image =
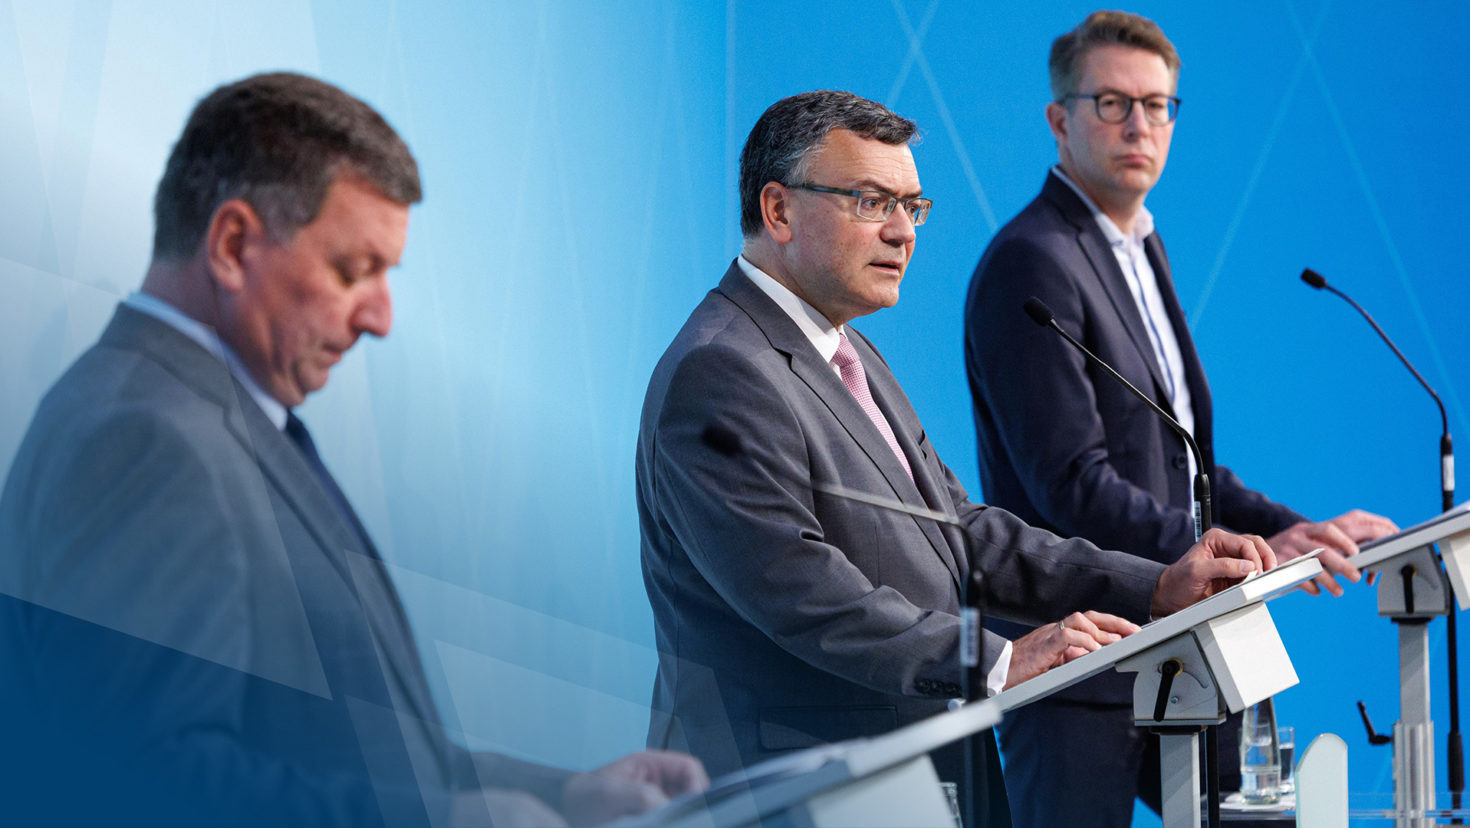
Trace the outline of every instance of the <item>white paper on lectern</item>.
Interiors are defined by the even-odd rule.
[[[1143,626],[1140,631],[1024,682],[991,698],[1005,711],[1030,703],[1111,668],[1121,661],[1183,634],[1208,621],[1235,611],[1254,603],[1266,601],[1291,590],[1321,573],[1321,566],[1313,553],[1292,560],[1263,573],[1257,573],[1238,584],[1171,615]]]

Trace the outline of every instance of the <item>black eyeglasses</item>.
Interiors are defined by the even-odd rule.
[[[821,186],[808,183],[787,185],[796,189],[822,193],[846,196],[855,198],[855,213],[859,218],[869,221],[886,221],[892,214],[896,208],[902,205],[912,224],[917,227],[925,223],[932,204],[932,200],[921,196],[902,198],[881,191],[869,190],[854,190]]]
[[[1139,97],[1131,97],[1115,92],[1105,92],[1093,95],[1073,94],[1065,96],[1063,100],[1078,99],[1092,99],[1098,119],[1108,124],[1122,124],[1129,119],[1134,103],[1142,103],[1146,121],[1155,126],[1163,126],[1175,121],[1181,101],[1179,97],[1158,94]]]

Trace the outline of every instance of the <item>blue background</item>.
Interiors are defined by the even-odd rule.
[[[303,410],[329,462],[392,563],[445,705],[454,707],[474,743],[557,764],[586,768],[641,746],[656,655],[639,570],[632,460],[639,404],[653,364],[684,318],[739,250],[735,164],[747,129],[777,97],[819,87],[844,88],[886,103],[924,127],[915,155],[926,194],[936,200],[898,306],[858,322],[893,364],[941,453],[978,495],[974,440],[961,359],[961,305],[972,267],[995,229],[1034,196],[1055,153],[1043,119],[1048,44],[1093,8],[1080,3],[845,2],[299,2],[0,2],[0,468],[7,468],[40,394],[101,329],[116,302],[140,283],[151,239],[151,191],[191,105],[219,82],[282,67],[316,74],[370,101],[402,132],[423,167],[427,198],[414,212],[404,264],[393,276],[397,315],[393,336],[361,345]],[[1470,9],[1463,3],[1302,2],[1134,6],[1159,22],[1182,53],[1181,110],[1168,169],[1150,199],[1217,402],[1217,454],[1249,483],[1320,519],[1359,505],[1412,524],[1437,510],[1437,414],[1410,377],[1347,306],[1296,281],[1309,265],[1368,306],[1445,398],[1453,433],[1470,435],[1466,412],[1469,291],[1463,268],[1466,108],[1462,89]],[[1367,747],[1352,702],[1364,698],[1383,730],[1397,717],[1396,636],[1361,585],[1338,601],[1291,594],[1272,606],[1302,682],[1279,698],[1282,722],[1296,725],[1300,742],[1327,730],[1347,737],[1354,792],[1391,790],[1388,749]],[[1433,624],[1436,722],[1447,731],[1441,621]]]

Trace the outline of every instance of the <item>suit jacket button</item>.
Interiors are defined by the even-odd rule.
[[[1174,467],[1181,470],[1186,469],[1188,465],[1188,460],[1186,455],[1182,454],[1174,455],[1173,462]]]

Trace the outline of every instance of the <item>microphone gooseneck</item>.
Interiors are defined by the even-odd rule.
[[[1212,508],[1209,479],[1203,457],[1192,434],[1152,399],[1141,391],[1106,362],[1094,354],[1056,322],[1054,313],[1042,300],[1032,295],[1023,304],[1024,311],[1039,326],[1053,330],[1080,352],[1093,364],[1101,368],[1143,402],[1181,437],[1194,456],[1197,472],[1194,479],[1194,517],[1196,542],[1212,527]],[[1220,824],[1220,793],[1217,727],[1211,726],[1206,729],[1206,794],[1208,825],[1215,828]]]
[[[1362,315],[1435,402],[1440,415],[1442,428],[1440,442],[1441,512],[1448,512],[1454,508],[1454,456],[1446,409],[1438,395],[1369,313],[1348,295],[1332,286],[1318,272],[1306,267],[1301,274],[1302,281],[1316,289],[1329,291],[1344,300]],[[1448,782],[1452,797],[1452,808],[1460,810],[1465,785],[1463,749],[1460,725],[1458,668],[1457,619],[1452,611],[1446,618],[1450,715],[1450,727],[1448,737]],[[1454,824],[1461,824],[1460,818],[1454,818]]]
[[[1093,364],[1102,369],[1144,403],[1182,438],[1195,459],[1197,473],[1194,481],[1195,507],[1195,540],[1199,540],[1205,531],[1211,528],[1213,520],[1209,481],[1203,456],[1191,433],[1151,398],[1140,390],[1105,361],[1093,353],[1058,324],[1051,309],[1039,298],[1032,296],[1024,304],[1024,309],[1028,316],[1040,326],[1053,330],[1080,352]]]

